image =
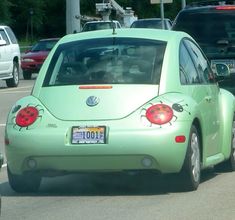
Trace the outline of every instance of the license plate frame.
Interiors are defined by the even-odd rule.
[[[106,126],[73,126],[71,132],[71,144],[105,144],[106,142]]]

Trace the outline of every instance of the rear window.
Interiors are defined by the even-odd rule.
[[[166,42],[153,40],[122,38],[108,38],[104,39],[98,39],[77,41],[60,45],[55,52],[50,63],[43,86],[75,85],[80,84],[154,84],[158,84],[160,79],[160,75],[163,59],[166,46]]]
[[[32,52],[43,51],[48,51],[52,50],[52,49],[57,42],[59,40],[43,40],[45,41],[40,41],[33,46],[31,50]]]
[[[18,43],[17,39],[15,35],[10,27],[6,27],[5,29],[8,35],[9,36],[12,43],[13,44],[18,44]]]
[[[131,28],[152,28],[161,29],[162,27],[162,21],[160,20],[139,20],[134,22],[133,22],[131,26]]]
[[[82,30],[83,32],[88,31],[100,30],[107,29],[112,29],[113,27],[117,28],[121,28],[120,27],[117,23],[113,22],[95,22],[93,23],[89,23],[85,24]]]
[[[214,11],[198,12],[187,12],[179,14],[174,25],[173,30],[179,30],[184,31],[190,34],[196,40],[201,44],[222,44],[224,40],[228,40],[230,43],[235,41],[235,10],[212,10]]]

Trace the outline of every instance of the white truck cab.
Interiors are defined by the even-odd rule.
[[[19,83],[19,77],[20,57],[20,51],[18,43],[16,38],[13,32],[10,27],[2,25],[0,25],[0,79],[2,80],[6,80],[6,83],[8,87],[17,87]]]

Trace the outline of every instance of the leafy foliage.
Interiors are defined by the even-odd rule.
[[[11,6],[12,6],[11,2],[8,0],[1,0],[0,7],[0,18],[1,24],[10,24],[11,22],[11,20],[10,11],[9,11]]]
[[[55,0],[51,1],[45,0],[38,0],[34,1],[30,0],[1,0],[0,7],[0,22],[6,24],[11,25],[18,38],[22,39],[31,40],[44,37],[56,37],[65,35],[66,29],[66,0]],[[160,10],[160,4],[150,4],[150,0],[116,0],[121,7],[125,8],[131,6],[138,18],[157,17],[161,17]],[[95,8],[95,4],[103,2],[103,0],[80,0],[80,7],[81,15],[92,16],[97,16]],[[181,8],[181,0],[173,0],[173,4],[165,4],[164,9],[165,17],[171,18],[172,21]],[[194,0],[186,0],[188,4]],[[112,16],[115,16],[115,13],[112,13]]]

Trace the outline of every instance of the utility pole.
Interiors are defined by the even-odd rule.
[[[185,8],[186,4],[186,0],[182,0],[182,9]]]
[[[162,29],[165,29],[164,20],[164,4],[163,0],[160,1],[161,15],[161,19]]]
[[[81,26],[80,22],[81,18],[80,11],[80,0],[66,0],[66,33],[69,34],[80,32]]]
[[[164,3],[171,3],[174,1],[172,0],[150,0],[150,3],[153,4],[160,4],[161,12],[161,17],[162,29],[165,29],[164,18]]]

